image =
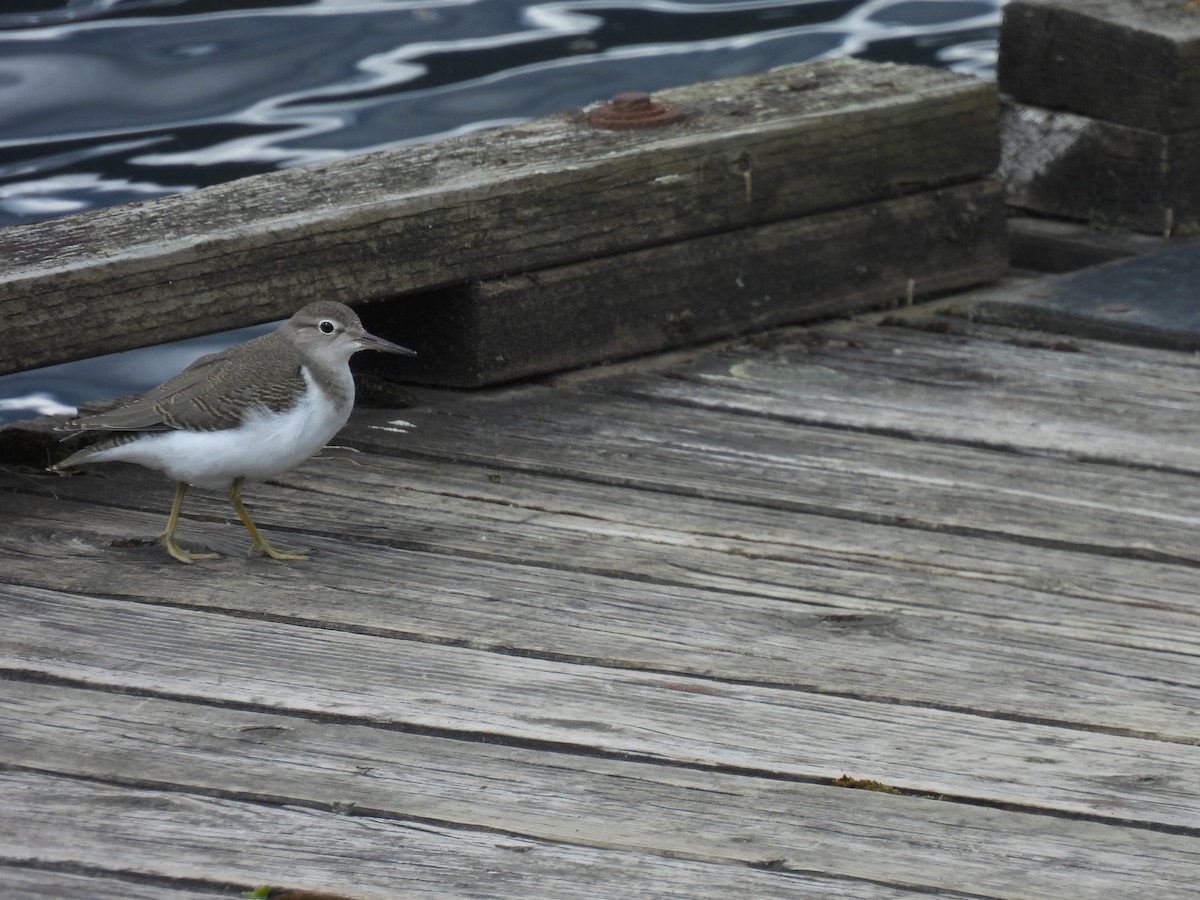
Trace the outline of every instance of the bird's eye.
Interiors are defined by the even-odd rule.
[[[325,335],[329,335],[334,333],[336,329],[335,323],[331,320],[322,320],[317,326],[319,331]]]

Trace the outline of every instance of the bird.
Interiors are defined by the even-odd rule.
[[[87,464],[123,460],[163,472],[177,483],[166,529],[155,538],[180,563],[219,558],[219,554],[189,552],[174,540],[182,505],[189,486],[224,491],[252,541],[249,552],[280,560],[308,560],[310,551],[276,549],[262,536],[241,499],[243,485],[264,481],[295,468],[325,446],[347,421],[355,399],[355,383],[348,364],[353,353],[368,349],[407,356],[416,352],[367,332],[353,309],[337,301],[319,301],[304,306],[275,330],[238,345],[202,357],[158,387],[101,412],[79,416],[59,426],[62,431],[100,433],[99,439],[49,468],[58,473]]]

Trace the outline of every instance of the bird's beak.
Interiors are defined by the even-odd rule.
[[[416,351],[391,342],[369,333],[364,333],[356,339],[360,349],[373,350],[409,356],[416,356]]]

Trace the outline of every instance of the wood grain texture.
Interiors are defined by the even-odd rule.
[[[1094,341],[1021,339],[1018,333],[941,316],[869,330],[835,325],[761,349],[752,361],[742,353],[706,357],[700,365],[680,366],[661,378],[628,379],[608,384],[609,391],[649,399],[666,399],[684,406],[786,419],[800,423],[1024,454],[1053,455],[1061,459],[1200,474],[1200,391],[1192,381],[1200,377],[1200,367],[1192,355],[1160,354],[1119,360]],[[950,405],[957,410],[954,418],[937,415]],[[923,329],[946,332],[934,341]]]
[[[65,479],[11,467],[0,471],[0,803],[0,887],[8,870],[52,894],[60,874],[145,887],[234,892],[265,881],[360,896],[422,896],[909,896],[1039,897],[1186,896],[1200,873],[1200,778],[1197,774],[1200,563],[1195,554],[1197,462],[1190,422],[1200,400],[1195,356],[1038,334],[913,311],[794,329],[478,393],[423,389],[417,408],[361,413],[321,457],[246,496],[268,538],[318,550],[311,561],[289,565],[240,556],[247,540],[221,496],[189,495],[179,538],[230,554],[207,565],[179,566],[146,540],[162,528],[171,486],[131,466]]]
[[[750,503],[786,512],[831,515],[928,531],[946,530],[1159,559],[1195,561],[1195,509],[1187,503],[1190,476],[1051,457],[1015,460],[1007,448],[975,448],[964,442],[915,444],[912,435],[876,434],[715,409],[701,415],[686,406],[662,406],[584,391],[533,393],[504,408],[452,406],[452,399],[436,412],[405,411],[404,421],[436,433],[439,446],[453,449],[455,459],[522,471],[543,471],[620,486],[653,485],[656,490],[699,498]],[[386,415],[362,416],[342,437],[364,448],[382,450],[396,438]],[[1013,478],[1014,464],[1019,465],[1023,477]],[[1137,443],[1135,437],[1121,437],[1125,445]]]
[[[17,812],[0,824],[0,840],[6,846],[49,863],[83,859],[92,865],[154,872],[158,878],[252,885],[268,884],[284,890],[326,892],[340,898],[391,900],[396,897],[561,897],[573,895],[579,884],[601,884],[615,896],[726,897],[734,890],[751,890],[757,897],[785,899],[807,891],[852,898],[887,898],[913,896],[913,892],[881,885],[745,867],[721,867],[639,853],[546,843],[519,836],[450,829],[437,823],[395,821],[380,817],[348,815],[307,808],[236,802],[190,793],[133,788],[25,774],[0,773],[0,793],[5,809]]]
[[[241,885],[232,886],[215,883],[197,884],[190,888],[180,886],[176,880],[164,878],[140,878],[124,872],[111,874],[104,872],[101,865],[86,873],[80,872],[75,864],[70,865],[71,871],[62,871],[52,864],[47,866],[38,861],[22,861],[16,865],[0,860],[0,886],[8,896],[21,898],[26,897],[51,898],[55,900],[212,900],[216,896],[230,897],[250,887]],[[315,896],[308,900],[321,900]]]
[[[919,554],[889,557],[881,546],[873,560],[860,551],[725,542],[687,549],[697,539],[621,521],[597,521],[575,540],[579,526],[540,517],[543,526],[520,527],[518,516],[469,522],[463,532],[474,539],[430,557],[350,545],[311,535],[291,536],[360,571],[354,592],[340,589],[338,571],[317,567],[281,599],[265,584],[237,604],[247,613],[444,644],[618,667],[765,684],[832,695],[849,695],[1089,727],[1097,725],[1174,740],[1200,740],[1187,702],[1200,675],[1200,646],[1194,633],[1196,577],[1173,594],[1168,583],[1153,591],[1154,608],[1113,602],[1112,580],[1135,587],[1167,572],[1149,563],[1104,567],[1068,596],[1032,573],[989,571],[981,558],[990,542],[945,540]],[[14,521],[30,538],[2,547],[23,584],[82,591],[102,577],[111,539],[146,522],[145,517],[107,517],[103,531],[87,533],[43,509]],[[128,597],[223,612],[241,585],[259,582],[268,574],[251,562],[231,559],[210,568],[203,588],[175,582],[168,567],[150,567],[140,579],[125,579],[122,593]],[[360,531],[360,541],[385,529],[386,518],[412,514],[390,504],[377,521]],[[1148,676],[1160,663],[1169,652],[1177,669],[1173,684]],[[446,527],[429,516],[431,539],[441,545]],[[447,509],[443,521],[471,516],[468,510]],[[66,553],[73,565],[45,571]],[[667,546],[675,563],[668,571],[660,562]],[[136,555],[153,562],[158,548],[145,548]],[[889,671],[889,683],[880,685],[872,672]],[[1057,558],[1065,568],[1079,563],[1064,553]]]
[[[930,891],[954,891],[969,883],[977,893],[1101,897],[1112,891],[1136,891],[1150,868],[1173,889],[1185,889],[1195,870],[1179,855],[1192,847],[1190,839],[1157,833],[1152,841],[1118,826],[1075,820],[1056,820],[1057,842],[1042,854],[1036,892],[1007,866],[1046,830],[1046,816],[832,786],[643,764],[404,733],[362,725],[336,725],[309,718],[237,710],[29,684],[13,684],[0,703],[0,761],[23,760],[56,737],[61,748],[54,761],[57,771],[90,775],[101,772],[105,781],[193,791],[198,787],[230,801],[252,797],[346,814],[385,815],[407,822],[456,823],[492,833],[554,842],[568,832],[575,846],[642,852],[692,862],[753,865],[776,859],[779,872],[824,872],[848,882],[901,884]],[[40,722],[46,707],[57,705],[63,713],[53,731]],[[810,891],[826,886],[814,878]]]
[[[1046,804],[1071,813],[1183,828],[1195,827],[1200,786],[1193,743],[1172,743],[999,719],[933,708],[585,664],[569,664],[477,649],[407,642],[400,646],[390,637],[243,618],[29,589],[4,592],[14,624],[0,641],[0,667],[39,677],[52,675],[92,686],[365,721],[396,728],[461,733],[499,742],[535,743],[700,767],[725,767],[793,778],[835,779],[847,772],[910,791],[1031,808]],[[86,610],[89,634],[79,635],[76,625]]]
[[[475,387],[839,313],[880,307],[995,280],[1008,269],[1004,193],[996,182],[982,181],[770,224],[498,279],[469,283],[401,303],[371,306],[362,313],[369,331],[413,336],[418,358],[402,367],[407,378],[439,384]]]
[[[1200,127],[1200,112],[1193,100],[1200,89],[1200,23],[1188,3],[1160,0],[1014,0],[1006,6],[1001,30],[998,78],[1001,90],[1020,101],[1052,109],[1064,109],[1123,125],[1167,133]]]
[[[472,279],[492,278],[873,201],[980,178],[996,167],[997,139],[994,87],[976,79],[928,69],[828,59],[805,67],[663,92],[662,99],[689,110],[687,121],[665,129],[607,133],[584,125],[576,112],[508,128],[253,177],[180,196],[14,228],[1,234],[0,310],[13,327],[0,357],[0,371],[10,371],[289,316],[306,302],[332,297],[354,305]]]

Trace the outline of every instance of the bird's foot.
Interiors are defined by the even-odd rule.
[[[181,563],[190,564],[197,560],[212,560],[219,559],[221,555],[214,553],[196,553],[185,550],[176,543],[172,536],[165,532],[156,537],[156,541],[161,542],[172,557]]]
[[[311,550],[284,550],[275,548],[264,540],[254,541],[249,549],[248,554],[252,555],[256,554],[266,556],[276,560],[306,560],[310,559]]]

